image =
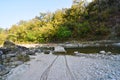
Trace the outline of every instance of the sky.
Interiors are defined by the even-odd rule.
[[[53,12],[57,10],[58,9],[66,8],[70,8],[72,4],[72,0],[0,0],[0,28],[10,28],[12,25],[17,23],[21,20],[29,20],[33,18],[38,15],[39,15],[40,12]]]

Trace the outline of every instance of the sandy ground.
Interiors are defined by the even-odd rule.
[[[59,44],[52,43],[49,43],[45,44],[19,44],[17,45],[23,46],[28,48],[35,47],[42,47],[40,46],[44,47],[42,46],[53,47],[58,45]]]
[[[98,54],[99,55],[87,55],[75,56],[61,55],[57,55],[47,54],[49,55],[41,54],[37,54],[37,56],[32,56],[33,59],[30,61],[24,64],[17,67],[10,72],[6,80],[120,80],[120,55],[109,55],[111,56],[102,55],[102,56]]]

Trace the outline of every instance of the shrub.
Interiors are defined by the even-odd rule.
[[[56,35],[58,39],[62,39],[70,37],[72,33],[67,27],[59,27],[59,28],[56,33]]]
[[[88,22],[85,22],[78,25],[78,35],[81,37],[86,37],[87,34],[88,36],[88,34],[91,30],[90,26]]]
[[[109,33],[109,29],[104,25],[101,25],[100,27],[96,29],[96,35],[107,35]]]

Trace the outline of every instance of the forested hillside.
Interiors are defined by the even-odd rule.
[[[0,29],[0,44],[1,44],[6,40],[7,36],[7,31],[1,28]]]
[[[75,0],[74,1],[74,4],[70,7],[72,8],[67,8],[55,11],[54,13],[49,12],[45,13],[40,13],[40,15],[28,21],[24,21],[22,20],[18,22],[20,23],[14,24],[8,31],[0,29],[0,39],[3,39],[0,41],[6,40],[4,39],[10,40],[17,43],[22,42],[26,43],[27,42],[37,43],[52,42],[60,41],[73,40],[77,40],[81,41],[86,40],[84,41],[93,40],[114,39],[116,39],[120,37],[120,0],[94,0],[94,1],[90,3],[86,3],[86,0],[78,2],[75,2]]]

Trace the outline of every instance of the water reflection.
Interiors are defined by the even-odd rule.
[[[57,55],[75,55],[76,51],[78,53],[91,54],[95,54],[100,52],[101,51],[105,51],[106,53],[119,54],[120,54],[120,43],[118,42],[96,42],[98,43],[94,43],[90,44],[92,43],[82,44],[82,46],[76,47],[65,47],[66,52],[56,52],[58,53],[54,52],[54,47],[44,48],[43,51],[47,50],[51,50],[52,52],[52,54]]]
[[[66,48],[66,50],[68,54],[72,54],[76,51],[80,52],[81,53],[87,53],[85,54],[93,53],[91,54],[99,53],[101,51],[110,52],[114,54],[119,53],[120,53],[120,48],[119,50],[120,47],[113,46],[109,46],[105,47],[107,46],[101,46],[97,47],[93,46],[95,47],[91,46],[93,47],[89,46],[88,47],[84,47],[74,48]]]

